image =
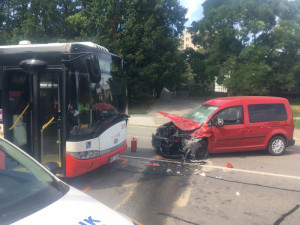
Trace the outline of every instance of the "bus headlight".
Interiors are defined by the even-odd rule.
[[[95,158],[100,156],[100,151],[98,150],[88,150],[90,151],[74,152],[69,152],[70,155],[77,159],[83,159],[81,160]]]

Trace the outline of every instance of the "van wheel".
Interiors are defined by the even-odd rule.
[[[286,146],[286,142],[284,138],[280,136],[277,136],[273,137],[270,141],[268,146],[268,150],[271,155],[277,156],[283,154],[285,150]]]

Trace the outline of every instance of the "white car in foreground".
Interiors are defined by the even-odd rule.
[[[127,217],[118,213],[87,195],[66,184],[53,175],[36,161],[17,147],[5,140],[0,139],[0,224],[31,225],[51,224],[78,225],[138,225],[137,221],[133,221]]]

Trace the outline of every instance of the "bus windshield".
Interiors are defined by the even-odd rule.
[[[101,72],[101,81],[94,83],[92,82],[89,76],[87,68],[77,65],[84,65],[83,63],[79,64],[75,62],[74,69],[70,71],[69,78],[69,87],[68,92],[69,100],[67,120],[67,130],[69,140],[81,140],[81,139],[97,137],[104,130],[115,122],[119,122],[118,118],[124,117],[125,109],[127,104],[126,97],[126,85],[122,70],[122,61],[120,58],[107,54],[101,54],[101,58],[99,60]]]

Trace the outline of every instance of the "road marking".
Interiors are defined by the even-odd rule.
[[[160,156],[156,155],[155,157],[162,160],[171,161],[176,161],[176,159],[170,159],[164,158]]]
[[[121,164],[125,164],[128,160],[129,159],[120,158],[119,159],[123,161]]]
[[[232,168],[223,167],[219,166],[205,165],[201,165],[202,167],[218,169],[229,171],[234,171],[239,172],[250,173],[254,174],[263,175],[279,177],[289,178],[296,179],[300,179],[300,177],[296,176],[287,175],[281,174],[272,173],[264,172],[255,171],[247,170]]]
[[[152,158],[138,157],[123,155],[121,156],[125,158],[139,159],[147,161],[155,161],[166,162],[180,164],[183,162],[179,161],[171,161],[159,159]]]
[[[89,187],[85,188],[87,189],[82,190],[82,192],[85,192],[89,190],[91,188]]]
[[[152,137],[150,136],[143,136],[133,135],[129,135],[127,136],[132,136],[133,137],[134,136],[136,138],[144,138],[148,139],[151,138],[152,140]],[[128,140],[131,140],[133,138],[127,137]]]
[[[189,201],[189,199],[191,195],[193,189],[190,185],[186,190],[180,197],[176,202],[175,205],[178,207],[185,207]]]
[[[131,218],[130,218],[134,223],[138,225],[142,225],[142,224]]]
[[[289,175],[272,173],[255,171],[241,169],[222,167],[223,166],[205,165],[199,165],[203,168],[207,168],[218,169],[230,172],[231,171],[247,173],[262,175],[278,177],[288,178],[295,179],[299,179],[300,181],[300,177],[298,176],[293,176]],[[151,158],[137,157],[122,155],[122,156],[126,158],[139,159],[149,161],[158,161],[171,163],[180,164],[183,162],[178,162],[172,161],[162,160]],[[195,163],[194,165],[196,165]]]
[[[133,188],[131,189],[129,193],[118,205],[113,208],[114,210],[118,210],[122,205],[126,203],[133,194],[138,184],[136,184],[138,183],[134,184]]]

